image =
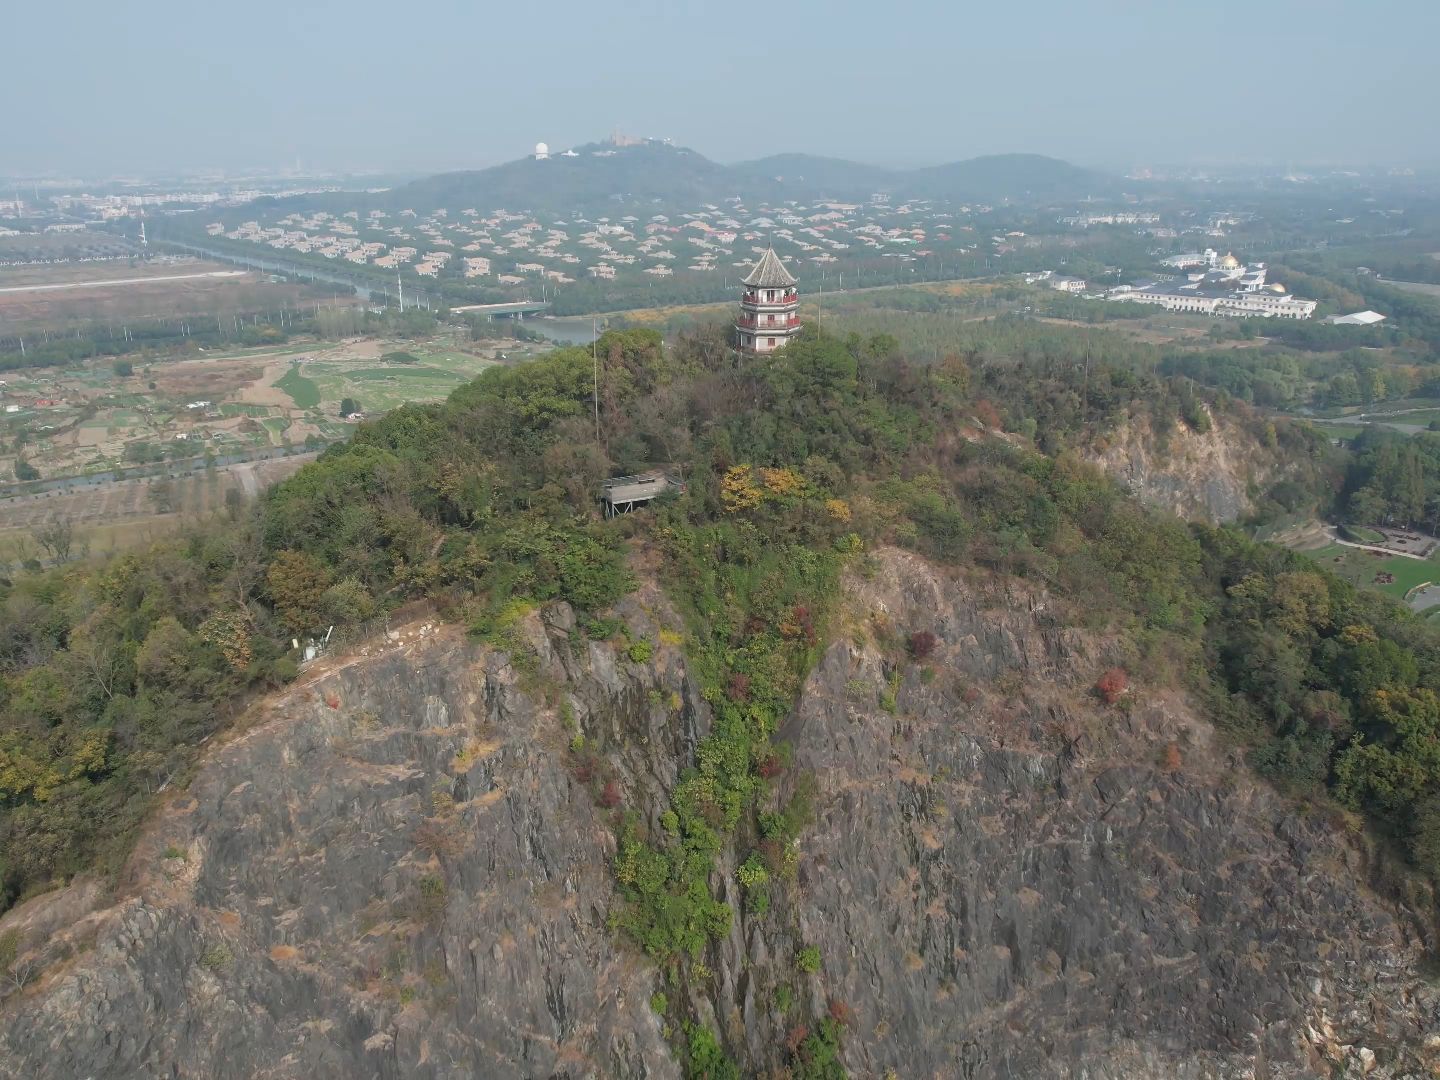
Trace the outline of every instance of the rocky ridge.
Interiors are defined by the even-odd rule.
[[[765,916],[744,915],[733,870],[754,838],[741,837],[713,881],[737,911],[730,934],[663,991],[713,1028],[748,1075],[780,1067],[795,1026],[827,1012],[845,1019],[844,1061],[852,1076],[1308,1077],[1313,1075],[1432,1076],[1440,1057],[1440,998],[1420,974],[1424,942],[1409,918],[1367,890],[1362,849],[1253,780],[1184,699],[1136,690],[1121,709],[1103,709],[1086,691],[1110,658],[1103,638],[1073,630],[1048,597],[1014,583],[945,574],[912,555],[887,549],[848,581],[845,613],[782,733],[795,749],[778,796],[815,777],[816,819],[801,837],[797,873]],[[616,613],[658,646],[643,664],[612,644],[584,639],[563,605],[533,614],[523,626],[528,647],[507,654],[469,642],[454,628],[420,624],[320,664],[257,708],[158,813],[114,890],[82,881],[7,914],[36,973],[0,1003],[0,1077],[678,1077],[682,1072],[650,997],[663,983],[654,965],[610,931],[614,812],[575,767],[575,737],[599,750],[623,807],[655,823],[678,771],[708,727],[708,711],[673,635],[681,623],[652,583]],[[932,630],[940,644],[924,663],[909,663],[895,644],[914,629]],[[793,959],[804,944],[819,947],[820,970],[801,973]],[[789,1013],[774,1004],[782,986],[797,1000]]]
[[[1128,421],[1091,448],[1089,457],[1108,474],[1143,502],[1182,518],[1219,524],[1236,520],[1253,510],[1252,491],[1280,479],[1285,471],[1283,462],[1231,419],[1218,417],[1207,408],[1211,421],[1210,429],[1202,434],[1181,423],[1164,435],[1157,435],[1146,418]]]

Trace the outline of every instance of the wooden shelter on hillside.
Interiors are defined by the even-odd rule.
[[[601,499],[604,515],[608,519],[631,511],[669,492],[682,493],[686,490],[684,482],[676,475],[664,470],[652,470],[644,473],[610,478],[602,483]]]

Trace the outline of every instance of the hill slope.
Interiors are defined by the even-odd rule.
[[[988,156],[917,170],[905,176],[901,185],[903,191],[912,196],[993,201],[1007,200],[1021,202],[1033,199],[1073,199],[1093,195],[1115,194],[1120,186],[1116,178],[1053,158],[1035,154],[1006,154]]]
[[[577,209],[592,210],[619,202],[628,203],[658,201],[692,204],[717,201],[736,194],[736,178],[728,169],[690,150],[657,143],[618,148],[594,144],[576,148],[576,157],[554,155],[543,161],[528,157],[483,170],[442,174],[407,184],[386,194],[386,200],[392,207],[461,209],[466,207],[543,209],[564,213]]]
[[[885,336],[832,338],[808,328],[781,352],[757,359],[702,334],[667,346],[650,330],[609,331],[598,344],[487,372],[440,404],[381,416],[242,513],[92,568],[71,565],[0,582],[0,885],[0,1076],[578,1076],[903,1075],[1298,1078],[1325,1068],[1398,1078],[1431,1068],[1440,1001],[1421,973],[1439,875],[1440,637],[1421,620],[1285,551],[1143,509],[1066,445],[1140,412],[1174,423],[1197,409],[1193,386],[1099,361],[1086,371],[1047,352],[997,365],[972,352],[919,366]],[[595,512],[600,479],[660,460],[685,466],[686,487],[619,521]],[[335,625],[334,655],[298,674],[290,640]],[[1002,412],[1029,419],[1052,453],[1001,427]],[[434,606],[449,622],[403,624],[403,600]],[[256,705],[240,724],[223,723],[247,691]],[[591,427],[598,378],[607,428]]]
[[[1437,993],[1421,978],[1413,935],[1344,868],[1358,860],[1349,843],[1239,776],[1184,700],[1142,697],[1119,726],[1080,694],[1101,659],[1100,640],[1048,625],[1044,594],[998,579],[978,591],[915,556],[886,548],[867,577],[847,582],[846,618],[860,628],[827,644],[782,732],[795,748],[784,789],[813,773],[815,824],[800,842],[798,878],[775,878],[771,894],[782,920],[749,910],[735,876],[745,845],[725,852],[714,881],[738,916],[709,955],[712,977],[667,982],[606,928],[620,900],[611,878],[613,820],[628,812],[657,830],[680,762],[717,720],[680,649],[665,645],[639,663],[614,644],[576,641],[574,616],[564,604],[526,618],[515,641],[536,659],[528,677],[506,655],[420,623],[321,667],[256,708],[246,735],[213,751],[187,790],[175,793],[138,848],[128,888],[99,906],[83,886],[24,906],[11,918],[50,960],[37,982],[0,1017],[0,1077],[192,1076],[680,1076],[651,998],[714,1025],[749,1074],[783,1066],[787,1034],[807,1016],[842,1015],[849,1030],[842,1059],[853,1075],[974,1075],[1175,1077],[1312,1076],[1317,1060],[1358,1070],[1374,1051],[1400,1076],[1436,1019]],[[895,683],[877,615],[893,626],[935,625],[934,681],[913,664]],[[638,633],[654,637],[680,619],[652,582],[617,610]],[[590,781],[562,751],[579,736],[613,766],[611,782]],[[811,946],[823,957],[818,971],[797,970],[795,957]],[[1167,746],[1179,746],[1183,770],[1163,765]]]
[[[896,185],[904,174],[892,170],[836,158],[796,153],[786,153],[740,163],[731,167],[731,172],[749,184],[773,183],[779,186],[787,196],[796,198],[829,195],[844,198],[864,198],[873,192],[889,190]]]
[[[598,143],[575,148],[574,157],[555,153],[544,161],[528,157],[485,169],[438,174],[377,194],[312,195],[262,203],[294,209],[410,208],[422,213],[437,209],[527,209],[561,213],[601,213],[621,207],[689,208],[738,196],[748,201],[806,200],[826,196],[856,201],[878,191],[902,193],[905,197],[993,201],[1074,198],[1111,193],[1119,189],[1116,179],[1039,155],[1006,155],[979,158],[926,169],[905,171],[804,154],[782,154],[725,167],[690,149],[648,142],[622,148]]]

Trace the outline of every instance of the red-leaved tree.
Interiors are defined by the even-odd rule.
[[[1107,705],[1115,705],[1128,689],[1128,676],[1124,670],[1118,667],[1107,670],[1099,679],[1095,685],[1095,689]]]

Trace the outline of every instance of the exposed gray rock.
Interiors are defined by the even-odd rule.
[[[1145,420],[1130,421],[1105,437],[1103,446],[1090,452],[1097,464],[1142,501],[1181,517],[1215,523],[1232,522],[1253,510],[1251,490],[1256,485],[1276,482],[1284,471],[1278,458],[1231,420],[1211,416],[1212,427],[1201,434],[1180,423],[1163,436],[1157,436]]]
[[[1358,853],[1326,821],[1310,819],[1254,781],[1182,699],[1135,691],[1125,709],[1104,709],[1086,691],[1105,662],[1103,637],[1061,628],[1044,595],[992,584],[988,593],[893,550],[848,586],[848,608],[783,733],[796,752],[777,799],[811,772],[818,782],[817,819],[802,838],[798,874],[763,917],[737,914],[730,935],[665,993],[715,1026],[748,1074],[783,1064],[786,1033],[832,1008],[852,1018],[843,1053],[855,1077],[1394,1077],[1427,1075],[1440,1057],[1440,1013],[1407,922],[1365,889]],[[218,747],[150,825],[114,897],[82,882],[6,916],[44,966],[38,980],[0,1002],[0,1077],[676,1077],[680,1071],[648,998],[660,984],[654,966],[610,932],[612,819],[575,775],[568,747],[578,733],[611,764],[625,806],[653,823],[709,720],[678,649],[659,634],[679,623],[650,585],[620,612],[660,646],[643,666],[612,645],[583,641],[563,607],[526,623],[531,649],[514,658],[469,644],[455,630],[420,627],[331,661],[255,709],[249,728]],[[712,885],[742,911],[734,869],[755,841],[745,835],[717,868]],[[915,629],[934,630],[942,643],[925,667],[906,661],[896,643]],[[799,973],[794,956],[807,943],[821,949],[821,971]],[[785,1016],[773,1004],[777,986],[793,988],[798,1006]]]

